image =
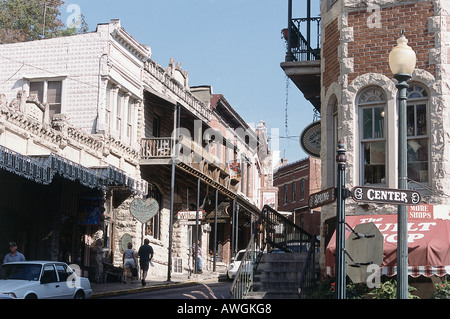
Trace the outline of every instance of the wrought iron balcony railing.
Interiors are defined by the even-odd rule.
[[[289,29],[283,29],[283,36],[287,43],[286,62],[298,61],[303,61],[320,60],[320,51],[321,31],[320,25],[321,21],[321,17],[312,17],[310,18],[296,18],[291,20]],[[312,31],[316,35],[312,39]]]

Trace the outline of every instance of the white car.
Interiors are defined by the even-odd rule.
[[[4,264],[0,266],[0,294],[19,299],[83,299],[92,297],[92,291],[90,283],[88,279],[77,275],[66,263],[49,261],[27,261],[23,262],[17,262]]]
[[[246,251],[247,250],[240,250],[232,260],[230,264],[227,269],[227,276],[228,280],[233,280],[242,262],[242,258],[243,258]],[[251,264],[251,262],[247,262],[247,263],[244,267],[244,271],[245,271],[249,272]],[[259,252],[260,254],[260,251],[255,251],[254,253],[256,257]]]

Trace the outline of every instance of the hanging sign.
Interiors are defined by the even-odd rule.
[[[176,221],[178,221],[180,225],[196,225],[197,219],[196,220],[197,211],[191,211],[185,210],[187,211],[181,210],[183,211],[179,211],[176,215]],[[199,213],[199,222],[202,222],[203,217],[206,216],[206,212],[203,210],[201,210],[197,213]]]
[[[318,121],[311,124],[304,129],[300,137],[300,143],[303,150],[308,154],[314,157],[320,157],[321,141],[321,123],[322,122]]]
[[[147,222],[157,214],[159,210],[159,205],[157,201],[153,198],[149,198],[145,201],[139,198],[135,198],[130,205],[130,211],[132,215],[142,223],[146,223]]]

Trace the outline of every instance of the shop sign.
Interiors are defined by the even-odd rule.
[[[159,205],[157,201],[153,198],[149,198],[145,201],[139,198],[135,198],[130,205],[130,211],[132,215],[142,223],[146,223],[147,222],[157,214],[159,210]]]
[[[420,193],[416,191],[393,189],[382,188],[374,187],[365,187],[360,186],[352,188],[352,197],[355,201],[366,202],[372,202],[389,204],[400,205],[417,205],[420,203],[421,199]]]
[[[301,134],[300,139],[300,143],[303,150],[308,154],[314,157],[320,157],[321,143],[321,123],[322,122],[318,121],[311,124],[305,128]]]
[[[197,211],[182,211],[184,210],[177,212],[177,219],[180,220],[196,220],[196,217]],[[203,217],[203,213],[206,211],[199,211],[199,219],[200,221]]]
[[[197,211],[189,211],[185,210],[187,211],[179,211],[176,216],[176,220],[178,221],[180,225],[196,225],[197,220],[196,215],[197,215]],[[203,218],[203,216],[206,216],[205,211],[199,211],[199,222],[201,222]]]
[[[433,208],[433,204],[418,204],[420,205],[408,206],[407,210],[408,214],[408,218],[414,218],[433,219],[434,217]]]

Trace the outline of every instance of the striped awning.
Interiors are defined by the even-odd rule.
[[[129,188],[133,192],[142,195],[147,194],[147,181],[140,179],[135,179],[130,177],[123,171],[111,165],[95,168],[88,168],[81,165],[56,154],[52,154],[44,156],[26,156],[0,145],[0,168],[43,185],[47,185],[51,183],[55,175],[58,174],[63,177],[72,181],[78,180],[82,185],[95,189],[105,189],[110,186],[121,186]]]
[[[439,276],[443,276],[450,273],[450,220],[446,219],[437,218],[432,214],[422,214],[422,218],[418,218],[408,217],[408,274],[413,277],[424,276],[428,277],[434,275]],[[397,274],[397,214],[384,215],[370,215],[346,216],[346,223],[352,228],[359,224],[372,222],[377,226],[384,238],[383,249],[383,261],[380,266],[382,275],[393,276]],[[335,232],[327,247],[325,252],[326,274],[334,277],[335,267],[336,235]],[[346,238],[350,233],[350,229],[346,229]]]

